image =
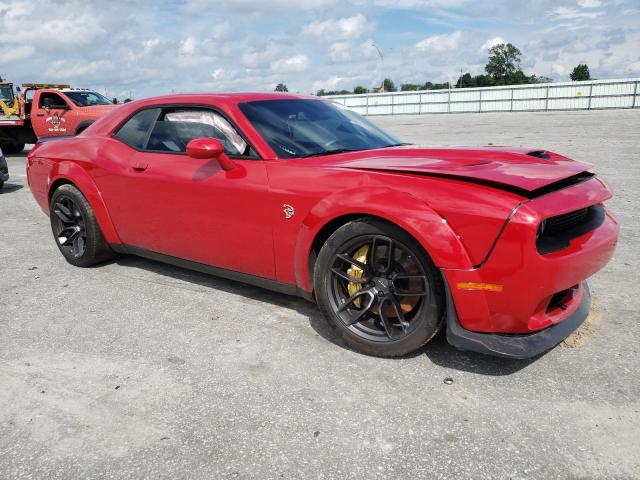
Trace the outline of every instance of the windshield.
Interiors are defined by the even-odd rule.
[[[292,158],[387,147],[401,144],[398,140],[359,115],[341,106],[322,100],[310,100],[291,99],[287,100],[275,100],[257,101],[239,104],[239,108],[280,158]]]
[[[0,85],[0,101],[2,101],[6,103],[11,102],[13,102],[13,98],[14,98],[12,87],[9,85]]]
[[[100,105],[111,105],[113,102],[98,93],[89,91],[65,91],[64,94],[76,105],[80,107]]]

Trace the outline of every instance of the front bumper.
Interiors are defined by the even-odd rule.
[[[483,333],[466,330],[460,325],[448,286],[445,281],[447,300],[447,326],[446,330],[447,340],[454,347],[490,355],[514,359],[527,359],[541,354],[561,342],[582,324],[589,314],[591,299],[588,284],[584,282],[576,288],[577,308],[559,323],[540,331],[528,334],[501,334]]]
[[[582,283],[604,267],[614,254],[619,232],[619,226],[616,220],[601,204],[611,195],[609,189],[595,178],[579,185],[532,200],[516,212],[499,238],[493,251],[482,265],[472,269],[442,269],[461,327],[468,331],[484,334],[517,335],[528,335],[548,329],[567,321],[582,306]],[[536,230],[541,218],[548,218],[556,214],[594,205],[600,205],[603,215],[598,227],[571,240],[567,247],[553,253],[545,254],[538,252],[536,244]],[[496,287],[491,291],[476,289],[480,284]]]

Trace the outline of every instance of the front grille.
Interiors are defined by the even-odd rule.
[[[549,254],[563,249],[569,246],[571,240],[598,228],[604,222],[605,216],[604,208],[600,205],[595,205],[564,214],[548,218],[540,225],[536,242],[539,253],[544,254]]]
[[[547,219],[545,225],[544,231],[540,233],[546,235],[554,235],[570,229],[584,222],[587,217],[589,212],[589,208],[584,208],[575,211],[553,217]]]

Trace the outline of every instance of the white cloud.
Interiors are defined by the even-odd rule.
[[[185,55],[193,55],[196,51],[198,44],[197,40],[193,36],[189,36],[184,40],[180,44],[180,52]]]
[[[0,64],[6,65],[12,62],[25,59],[32,55],[35,51],[35,48],[33,46],[26,45],[22,46],[16,46],[0,47]],[[9,72],[2,72],[3,74]]]
[[[502,37],[498,36],[489,39],[481,46],[479,50],[481,54],[486,54],[493,46],[501,44],[504,44],[509,43]]]
[[[339,86],[343,85],[347,78],[335,75],[332,76],[324,80],[319,80],[314,82],[312,86],[313,91],[317,91],[322,89],[329,90],[335,90],[339,88]]]
[[[601,11],[580,11],[574,8],[560,7],[554,7],[551,14],[559,19],[574,20],[583,18],[590,19],[597,18],[605,13]]]
[[[583,8],[597,8],[603,6],[603,2],[600,0],[580,0],[577,5]]]
[[[558,64],[553,64],[552,67],[554,73],[561,76],[567,74],[567,70],[564,65]]]
[[[267,1],[261,0],[187,0],[186,5],[187,10],[198,13],[210,9],[225,9],[233,11],[247,12],[252,13],[279,10],[289,11],[302,10],[311,10],[334,5],[338,0],[306,0],[302,1],[296,0],[271,0]]]
[[[328,51],[329,58],[334,62],[344,62],[352,60],[351,52],[353,47],[349,42],[337,42],[330,45]]]
[[[320,21],[315,21],[303,27],[302,34],[313,36],[329,41],[342,40],[348,40],[357,38],[372,29],[372,25],[368,22],[366,17],[362,14],[358,14],[350,17]]]
[[[281,73],[302,72],[306,70],[309,66],[309,59],[305,54],[301,54],[277,60],[272,62],[269,68],[275,72]]]
[[[414,9],[438,7],[451,7],[461,5],[467,2],[469,0],[369,0],[365,1],[357,1],[353,3],[360,5],[371,4],[380,7],[400,8],[407,9]]]
[[[441,53],[456,50],[459,46],[462,35],[462,31],[456,31],[451,34],[429,36],[415,45],[417,51],[429,53]]]

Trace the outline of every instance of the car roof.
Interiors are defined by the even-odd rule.
[[[105,135],[120,122],[139,109],[175,104],[215,104],[224,109],[231,110],[241,103],[256,101],[279,100],[302,100],[329,101],[317,96],[275,92],[201,92],[199,93],[184,93],[144,98],[120,105],[110,113],[98,119],[92,126],[90,130],[99,135]]]
[[[143,99],[151,103],[170,103],[184,101],[212,101],[237,103],[241,103],[251,101],[287,99],[318,99],[318,97],[309,95],[275,92],[198,92],[194,93],[184,93],[159,96]]]

